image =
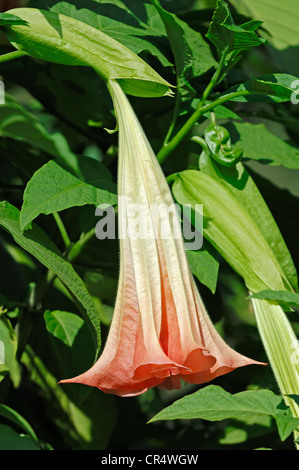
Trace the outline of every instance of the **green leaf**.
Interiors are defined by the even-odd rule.
[[[175,14],[167,12],[160,4],[157,0],[152,0],[164,23],[167,33],[175,61],[177,77],[177,83],[179,91],[182,97],[188,98],[196,93],[191,83],[192,79],[200,76],[212,68],[215,68],[217,64],[213,56],[209,46],[203,38],[200,33],[190,28],[188,24],[178,18]]]
[[[84,323],[83,319],[77,315],[73,314],[69,312],[61,311],[46,311],[44,315],[47,330],[56,338],[60,340],[68,346],[72,346],[77,335],[79,331],[82,327]]]
[[[280,392],[284,398],[285,403],[289,406],[292,411],[293,415],[298,417],[298,405],[288,396],[299,390],[298,357],[298,340],[288,317],[280,306],[270,301],[259,299],[251,298],[253,308],[257,323],[258,330],[263,342],[264,347],[278,385]]]
[[[1,364],[0,362],[0,382],[4,379],[8,372],[8,366],[4,364]]]
[[[263,300],[273,301],[279,304],[283,307],[292,307],[299,308],[299,294],[294,292],[281,291],[263,290],[264,291],[257,292],[251,295],[250,298],[265,299]]]
[[[4,417],[4,418],[9,420],[21,428],[24,432],[28,434],[37,445],[39,445],[39,441],[33,429],[26,419],[16,411],[13,409],[9,407],[4,404],[0,404],[0,416]]]
[[[17,12],[18,16],[27,21],[29,25],[13,25],[7,28],[7,36],[11,43],[18,49],[35,58],[65,65],[92,67],[105,81],[112,79],[117,80],[127,94],[131,94],[135,96],[153,97],[162,96],[170,93],[170,84],[137,55],[117,41],[99,30],[73,18],[44,10],[28,8],[19,8],[10,12]]]
[[[289,250],[273,217],[264,199],[250,174],[240,161],[235,168],[227,168],[217,164],[203,151],[199,160],[199,165],[200,169],[227,187],[244,207],[255,221],[263,235],[272,249],[290,283],[294,289],[298,289],[298,281],[297,272]]]
[[[271,3],[267,0],[231,0],[231,2],[240,13],[263,21],[263,29],[260,34],[267,38],[274,47],[280,50],[286,49],[292,46],[296,46],[299,44],[298,33],[299,13],[297,0],[286,0],[282,2],[279,0],[271,0]]]
[[[194,275],[199,281],[210,289],[212,293],[215,293],[216,288],[217,284],[219,267],[219,263],[214,252],[210,247],[206,249],[204,247],[198,251],[190,250],[186,250],[186,252],[191,271]]]
[[[33,224],[30,232],[25,235],[21,232],[19,219],[20,215],[19,210],[7,202],[2,202],[0,205],[0,225],[11,234],[17,244],[32,255],[39,261],[56,275],[65,286],[70,293],[74,301],[78,306],[81,311],[83,316],[86,321],[95,344],[96,352],[98,352],[100,347],[100,325],[98,313],[93,300],[86,288],[82,280],[78,275],[72,265],[64,259],[56,246],[40,228]]]
[[[86,157],[82,157],[77,160],[82,162],[82,166],[89,160],[92,166],[93,174],[87,174],[87,181],[83,181],[70,173],[53,160],[44,165],[36,172],[28,183],[24,192],[24,200],[21,211],[20,220],[20,224],[21,230],[26,229],[35,218],[40,214],[49,214],[61,211],[71,207],[89,204],[95,205],[106,204],[113,205],[117,203],[116,187],[111,182],[106,180],[105,167],[93,159]]]
[[[242,276],[248,289],[253,292],[269,288],[273,290],[283,290],[287,288],[292,289],[277,259],[253,218],[251,216],[235,195],[234,195],[221,183],[202,171],[187,170],[181,172],[177,175],[172,187],[173,194],[176,200],[180,205],[189,204],[196,210],[196,204],[203,205],[203,235],[229,263],[238,274]]]
[[[265,40],[260,38],[254,31],[261,25],[261,22],[251,22],[245,23],[239,26],[235,25],[233,18],[231,14],[227,3],[221,0],[218,0],[208,32],[206,36],[215,46],[218,52],[219,57],[224,55],[226,58],[224,64],[226,66],[231,66],[239,60],[242,52],[259,45],[264,44]]]
[[[244,150],[243,158],[260,161],[259,162],[271,165],[282,166],[292,169],[299,169],[299,149],[286,142],[267,129],[267,127],[263,124],[254,124],[247,122],[235,122],[229,126],[232,130],[231,135],[235,134],[234,144],[239,146]]]
[[[277,396],[272,392],[268,390],[253,390],[232,394],[227,392],[219,386],[210,385],[190,395],[184,397],[176,401],[153,417],[150,422],[162,420],[187,419],[202,419],[210,421],[218,421],[231,418],[243,421],[249,417],[269,416],[275,419],[281,440],[283,441],[298,427],[299,419],[293,417],[289,408],[285,405],[281,396]]]
[[[253,78],[241,84],[232,87],[226,90],[225,94],[233,92],[242,91],[249,92],[244,96],[239,96],[232,99],[231,101],[244,102],[286,102],[291,100],[291,98],[298,100],[298,78],[292,75],[283,73],[273,73]]]

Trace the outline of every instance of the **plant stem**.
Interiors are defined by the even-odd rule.
[[[27,54],[19,50],[17,50],[15,51],[0,55],[0,63],[2,63],[10,61],[27,55]]]
[[[189,132],[203,114],[219,105],[236,97],[249,95],[251,93],[247,90],[240,90],[240,91],[229,93],[223,96],[212,102],[205,105],[202,104],[202,100],[199,104],[198,107],[185,123],[174,137],[165,145],[162,148],[157,155],[157,160],[161,163],[167,158]]]
[[[71,245],[71,241],[69,237],[63,222],[60,216],[57,212],[54,212],[53,215],[62,238],[64,242],[65,246],[67,250],[69,249]]]

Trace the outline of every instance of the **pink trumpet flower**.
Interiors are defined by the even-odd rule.
[[[109,87],[113,99],[119,127],[119,158],[118,181],[119,207],[120,269],[119,283],[114,314],[105,347],[99,359],[91,368],[79,376],[60,381],[64,383],[79,383],[99,388],[104,392],[124,396],[138,395],[155,386],[168,389],[180,388],[181,380],[194,384],[202,384],[242,366],[259,363],[236,352],[228,346],[216,331],[206,311],[189,268],[178,213],[172,209],[174,202],[167,181],[139,122],[126,96],[117,82],[110,80]],[[134,236],[137,221],[129,207],[135,204],[142,205],[142,227],[146,236]],[[170,210],[158,211],[158,217],[153,216],[152,205]]]
[[[0,0],[0,12],[4,12],[8,10],[24,6],[28,3],[28,0]]]

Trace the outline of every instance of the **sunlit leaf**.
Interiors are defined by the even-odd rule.
[[[210,421],[217,421],[229,418],[233,418],[241,421],[249,417],[262,416],[270,416],[275,419],[277,425],[281,440],[285,440],[298,425],[299,418],[294,418],[291,413],[289,408],[285,405],[281,396],[276,395],[269,390],[256,390],[240,392],[233,395],[227,392],[223,388],[214,385],[210,385],[190,395],[184,397],[163,410],[156,415],[149,421],[152,422],[163,420],[186,419],[202,419]]]
[[[252,298],[268,300],[268,301],[272,301],[279,304],[283,307],[286,306],[299,308],[299,294],[294,292],[278,291],[266,290],[262,290],[264,291],[257,292],[251,295]]]

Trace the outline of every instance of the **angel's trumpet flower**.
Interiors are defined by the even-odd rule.
[[[104,349],[98,361],[86,372],[74,378],[61,381],[69,383],[80,383],[96,387],[105,392],[123,396],[138,395],[155,386],[166,388],[180,388],[181,379],[189,383],[202,384],[242,366],[258,363],[232,350],[218,334],[205,309],[188,264],[178,214],[172,209],[174,201],[165,177],[139,122],[127,98],[117,82],[111,80],[109,84],[119,125],[119,158],[118,181],[119,203],[120,271],[118,291],[113,319]],[[144,237],[136,236],[136,221],[132,209],[137,204],[142,206],[141,223]],[[153,206],[165,208],[155,216],[151,210]]]

